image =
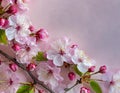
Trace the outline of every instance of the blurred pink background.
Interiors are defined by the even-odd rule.
[[[81,49],[85,50],[87,54],[91,57],[96,60],[97,64],[101,65],[106,64],[111,68],[117,69],[120,65],[120,17],[120,0],[35,0],[30,2],[29,6],[30,8],[30,13],[29,11],[30,18],[35,26],[39,29],[41,27],[43,27],[47,29],[51,36],[52,37],[61,37],[66,36],[72,39],[72,41],[73,41],[80,44]]]

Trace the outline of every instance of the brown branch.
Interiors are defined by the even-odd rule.
[[[10,56],[1,50],[0,49],[0,54],[7,58],[8,59],[12,61],[19,67],[25,71],[27,72],[34,82],[34,84],[39,84],[40,85],[51,93],[56,93],[52,90],[46,85],[42,82],[37,79],[31,72],[32,71],[28,71],[24,65],[20,63],[14,58]]]

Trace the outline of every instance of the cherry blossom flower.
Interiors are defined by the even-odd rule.
[[[50,85],[52,89],[56,88],[63,79],[60,75],[60,70],[61,72],[60,68],[58,68],[52,64],[52,65],[45,62],[42,62],[42,64],[41,62],[37,68],[37,72],[38,78],[39,80],[44,82],[46,84]]]
[[[62,66],[64,62],[65,62],[69,63],[70,61],[69,44],[70,46],[69,41],[67,38],[63,38],[65,39],[60,39],[51,44],[51,48],[52,49],[48,50],[47,54],[47,58],[50,60],[53,60],[53,63],[57,66]]]
[[[73,57],[72,55],[72,60],[74,64],[77,64],[77,67],[81,72],[86,73],[84,72],[88,71],[88,69],[92,66],[94,66],[95,61],[91,59],[88,58],[83,51],[77,48],[76,47]]]
[[[0,81],[0,92],[5,93],[16,93],[16,92],[20,85],[20,82],[25,82],[26,80],[26,79],[22,74],[21,76],[19,72],[18,74],[13,72],[12,71],[7,65],[3,63],[4,64],[0,65],[0,76],[1,74]]]
[[[112,78],[112,82],[111,80],[110,85],[109,93],[120,93],[120,71],[116,73],[115,73]]]
[[[30,23],[27,19],[26,16],[19,14],[15,15],[17,16],[14,15],[10,16],[8,20],[9,21],[9,25],[10,25],[6,30],[6,35],[9,41],[10,40],[11,40],[15,38],[19,43],[19,40],[18,35],[20,38],[20,36],[24,38],[25,37],[29,36],[30,33],[29,28]]]
[[[40,51],[39,47],[37,46],[38,45],[34,46],[30,44],[31,45],[26,45],[21,49],[18,51],[17,50],[16,57],[18,60],[20,62],[26,64],[24,63],[28,64],[31,63],[33,57],[37,55],[38,51]]]

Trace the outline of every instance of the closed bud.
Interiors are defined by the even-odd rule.
[[[104,64],[104,66],[102,66],[99,68],[99,72],[102,73],[106,73],[107,68]]]
[[[95,70],[95,66],[91,66],[88,70],[88,72],[94,72]]]
[[[0,26],[4,26],[5,24],[5,20],[7,19],[1,18],[0,19]]]
[[[8,10],[7,13],[13,14],[17,13],[17,6],[15,5],[11,5]]]
[[[70,72],[69,71],[68,76],[71,81],[75,79],[76,77],[75,73],[74,72]]]
[[[41,40],[44,41],[47,37],[48,39],[48,32],[44,29],[40,29],[40,30],[36,32],[36,39],[37,41]]]
[[[20,50],[20,46],[18,44],[14,44],[12,47],[13,50],[15,51],[19,51]]]
[[[90,89],[89,89],[85,87],[81,87],[80,92],[81,93],[90,93]]]
[[[14,72],[18,69],[18,66],[14,63],[10,63],[12,64],[9,64],[10,69]]]
[[[45,91],[41,89],[40,91],[39,89],[39,93],[45,93]]]
[[[5,18],[5,22],[3,26],[3,27],[7,27],[9,25],[9,21],[6,19]]]
[[[32,26],[29,26],[29,29],[32,33],[35,29],[34,26],[30,25]]]
[[[32,71],[36,68],[36,64],[32,63],[30,63],[29,65],[28,63],[27,70]]]

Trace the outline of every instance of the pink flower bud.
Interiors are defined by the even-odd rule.
[[[36,67],[37,66],[33,63],[29,63],[31,64],[27,64],[29,65],[26,67],[29,71],[33,71]]]
[[[8,10],[7,13],[13,14],[17,13],[17,6],[15,5],[11,5]]]
[[[18,66],[14,63],[10,63],[12,64],[9,64],[10,69],[14,72],[18,69]]]
[[[29,26],[29,29],[32,33],[35,29],[34,26],[30,25],[32,26]]]
[[[40,91],[39,89],[39,93],[45,93],[45,91],[41,89]]]
[[[13,50],[15,51],[19,51],[20,50],[20,46],[18,44],[14,44],[12,47]]]
[[[0,26],[4,26],[5,24],[5,19],[4,18],[0,18]]]
[[[9,25],[9,21],[6,19],[5,18],[5,22],[3,26],[3,27],[7,27]]]
[[[47,37],[48,39],[48,32],[44,29],[40,29],[40,30],[36,32],[36,40],[38,41],[39,40],[43,40],[44,41]]]
[[[90,93],[90,89],[89,89],[85,87],[81,87],[80,93]]]
[[[107,68],[104,64],[104,66],[102,66],[99,68],[99,72],[102,73],[106,73]]]
[[[68,76],[71,81],[75,79],[76,77],[75,73],[74,72],[70,72],[69,71]]]
[[[94,72],[95,70],[95,66],[91,66],[88,70],[88,72]]]

